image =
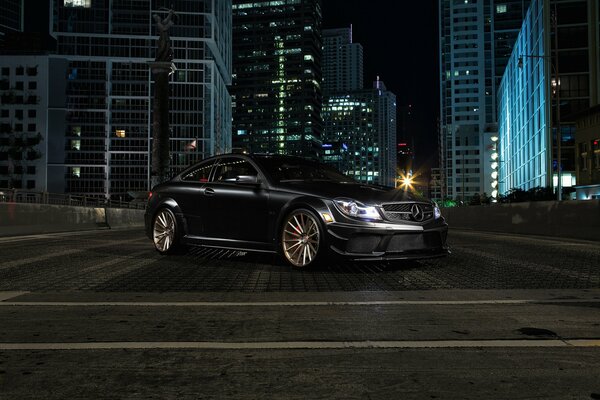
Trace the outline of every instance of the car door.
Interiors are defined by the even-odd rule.
[[[268,191],[263,183],[241,183],[239,177],[256,176],[259,181],[264,181],[258,170],[249,160],[240,157],[230,156],[219,159],[216,164],[209,183],[204,186],[204,197],[202,214],[205,222],[206,235],[215,238],[249,242],[268,243],[267,237]]]
[[[181,175],[181,180],[177,186],[178,192],[176,199],[185,218],[187,226],[187,233],[196,236],[203,236],[206,234],[202,216],[202,211],[205,207],[204,186],[209,182],[210,174],[215,163],[214,158],[201,163],[195,166]]]

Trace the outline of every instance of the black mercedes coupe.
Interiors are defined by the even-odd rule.
[[[353,259],[366,260],[418,259],[445,256],[448,252],[446,241],[448,227],[437,206],[432,202],[402,189],[360,184],[329,166],[297,157],[274,155],[225,154],[210,158],[190,167],[169,181],[152,188],[145,214],[146,233],[160,254],[169,254],[189,245],[274,253],[278,253],[293,267],[308,267],[329,254],[335,254]]]

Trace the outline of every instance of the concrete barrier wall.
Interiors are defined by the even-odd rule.
[[[144,210],[134,209],[106,208],[105,211],[106,220],[106,224],[111,228],[123,228],[144,227]]]
[[[587,200],[589,201],[537,202],[446,208],[442,212],[451,229],[456,228],[495,232],[562,237],[600,241],[600,200]],[[142,228],[144,224],[143,218],[144,210],[130,209],[100,208],[14,203],[0,203],[0,236],[9,236],[113,228]]]
[[[442,213],[446,219],[451,229],[456,228],[496,232],[562,237],[600,241],[600,200],[588,200],[586,201],[567,201],[559,202],[553,201],[501,204],[486,206],[475,206],[448,208],[443,209]]]
[[[57,232],[78,231],[108,228],[143,227],[143,210],[82,207],[55,205],[11,203],[0,203],[0,236],[10,236],[49,233]]]

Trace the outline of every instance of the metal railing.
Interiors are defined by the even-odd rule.
[[[107,198],[70,194],[62,194],[45,192],[41,192],[19,189],[4,189],[0,188],[0,202],[37,204],[60,205],[90,207],[125,208],[132,209],[144,209],[146,205],[146,200],[135,200],[129,201],[106,199]]]

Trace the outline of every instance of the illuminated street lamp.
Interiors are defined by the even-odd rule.
[[[406,173],[402,172],[401,172],[396,180],[397,184],[396,183],[396,187],[400,187],[404,189],[405,190],[412,189],[413,185],[415,181],[415,178],[411,172]]]
[[[499,181],[498,179],[499,175],[498,170],[500,161],[498,151],[498,144],[499,138],[496,134],[490,137],[492,143],[489,148],[493,151],[490,155],[492,172],[491,173],[492,182],[491,183],[492,193],[491,191],[492,202],[497,202],[497,198],[499,193],[498,190]]]

